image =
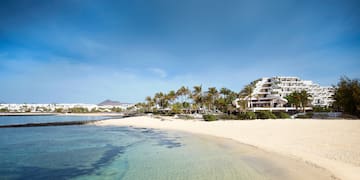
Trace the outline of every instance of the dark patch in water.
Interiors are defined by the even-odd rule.
[[[144,134],[146,135],[144,136],[150,139],[155,140],[157,141],[157,145],[161,146],[165,146],[167,148],[175,148],[182,147],[183,145],[182,143],[177,140],[181,138],[179,136],[172,138],[170,138],[168,134],[164,132],[155,130],[150,128],[132,128],[135,130],[139,131]]]
[[[100,167],[110,163],[110,162],[114,160],[114,159],[117,155],[122,154],[125,152],[126,147],[122,146],[119,147],[110,145],[108,144],[106,147],[110,149],[108,150],[103,154],[101,158],[94,163],[93,162],[92,167],[94,167],[96,169],[100,168]]]
[[[56,169],[37,167],[33,166],[21,167],[17,170],[16,174],[18,174],[21,176],[16,179],[59,179],[59,180],[72,178],[78,176],[86,175],[91,174],[95,171],[104,166],[112,162],[119,154],[123,154],[125,151],[126,147],[122,146],[118,147],[118,146],[107,145],[108,150],[103,154],[101,158],[92,164],[91,163],[91,168],[70,168]],[[2,175],[3,172],[0,171]],[[10,173],[13,174],[15,173]]]
[[[172,139],[159,139],[158,145],[165,146],[168,148],[174,148],[181,147],[182,145],[181,143],[176,141]]]
[[[151,130],[143,130],[142,133],[153,133],[153,131]]]

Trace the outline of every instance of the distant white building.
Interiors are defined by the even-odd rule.
[[[311,101],[310,106],[318,106],[327,107],[332,105],[333,101],[334,89],[331,87],[322,87],[317,84],[313,83],[312,81],[302,80],[296,77],[272,77],[270,78],[262,78],[256,81],[254,86],[253,93],[249,96],[242,99],[236,99],[234,103],[237,107],[239,106],[237,102],[240,100],[246,100],[249,108],[255,110],[264,110],[268,109],[273,110],[285,110],[292,109],[283,106],[289,102],[284,98],[289,95],[293,92],[299,92],[303,90],[307,91],[311,96]]]
[[[134,106],[134,104],[128,103],[120,103],[116,105],[104,105],[100,106],[95,104],[71,103],[72,104],[29,104],[26,103],[22,104],[0,104],[0,110],[5,110],[9,112],[56,112],[57,110],[61,110],[62,112],[66,112],[70,109],[75,108],[82,108],[86,109],[90,112],[93,110],[104,112],[112,112],[113,108],[119,108],[123,110],[127,110],[126,109]]]
[[[132,103],[121,103],[118,101],[114,101],[107,99],[109,100],[106,100],[98,104],[98,106],[100,109],[104,109],[111,110],[113,108],[119,108],[123,110],[127,110],[125,109],[133,107],[136,105]]]
[[[67,110],[73,108],[82,108],[86,109],[90,112],[93,109],[97,109],[98,107],[98,106],[94,104],[89,104],[77,103],[75,104],[55,104],[55,109],[62,109]]]

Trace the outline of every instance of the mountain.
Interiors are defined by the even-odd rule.
[[[98,106],[119,106],[122,104],[118,101],[114,101],[107,99],[109,100],[106,100],[98,104]]]

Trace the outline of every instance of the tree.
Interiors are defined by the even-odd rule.
[[[300,92],[295,91],[290,94],[286,97],[284,97],[288,100],[288,104],[293,105],[296,107],[296,111],[298,111],[298,108],[301,107],[304,113],[305,111],[306,106],[308,106],[311,95],[304,90],[303,90]]]
[[[176,95],[176,96],[182,98],[180,99],[181,103],[184,103],[187,99],[190,94],[190,91],[187,87],[183,86],[181,88],[177,90]]]
[[[167,96],[171,104],[173,104],[177,97],[176,92],[172,90],[167,94]]]
[[[284,98],[288,100],[288,104],[292,105],[290,106],[295,106],[296,110],[297,111],[298,111],[298,107],[299,109],[301,103],[300,96],[298,92],[295,91],[293,92]]]
[[[55,112],[58,113],[63,113],[64,111],[64,109],[62,108],[55,108]]]
[[[233,91],[229,90],[231,89],[225,88],[224,87],[220,89],[220,93],[223,97],[224,98],[229,95],[231,95],[229,94]]]
[[[179,102],[172,104],[171,107],[172,112],[175,113],[180,114],[182,111],[182,107],[181,103],[177,103]]]
[[[111,110],[111,112],[119,112],[117,113],[122,112],[122,109],[119,107],[113,107]],[[146,104],[144,103],[142,103],[142,108],[146,107]],[[91,112],[94,112],[92,108]],[[96,110],[95,109],[95,111],[96,111]]]
[[[196,108],[197,108],[197,110],[200,108],[202,108],[204,101],[203,93],[202,91],[202,87],[201,85],[199,86],[194,86],[193,89],[194,89],[192,93],[192,96],[191,96]]]
[[[311,96],[307,91],[303,90],[299,93],[301,106],[303,108],[303,112],[305,112],[305,107],[309,105],[309,99]]]
[[[136,105],[135,103],[136,110],[137,112],[144,113],[146,109],[147,105],[146,103],[137,103]],[[128,111],[132,111],[132,109],[127,109]],[[117,110],[115,109],[111,110],[114,112],[114,110]]]
[[[178,98],[179,96],[183,107],[184,108],[190,107],[186,105],[189,103],[187,101],[190,96],[191,98],[191,93],[189,89],[187,87],[183,86],[181,88],[177,90],[176,95]]]
[[[253,83],[250,84],[245,86],[243,90],[239,93],[240,96],[245,99],[246,98],[247,98],[248,104],[250,105],[248,105],[251,109],[252,107],[252,97],[254,86],[253,88]]]
[[[210,101],[209,103],[210,107],[208,108],[212,107],[214,112],[216,111],[215,101],[216,101],[219,95],[218,91],[217,91],[216,87],[212,87],[208,88],[208,100]]]
[[[333,88],[335,88],[334,99],[334,108],[338,109],[338,110],[351,115],[356,115],[354,116],[360,117],[360,84],[359,79],[352,79],[352,80],[347,77],[342,77],[339,83]]]
[[[0,112],[9,112],[8,108],[0,108]]]
[[[155,100],[150,97],[152,96],[148,96],[145,98],[147,109],[148,112],[152,110],[151,109],[155,104]]]
[[[234,92],[229,89],[225,88],[221,88],[220,91],[221,97],[216,101],[216,105],[220,111],[225,112],[227,112],[229,115],[233,110],[234,112],[234,109],[232,105],[232,102],[237,98],[238,94]]]
[[[161,92],[159,92],[155,94],[154,98],[157,105],[162,109],[166,108],[168,105],[168,98],[165,96],[167,95]]]

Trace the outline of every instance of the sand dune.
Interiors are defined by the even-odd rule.
[[[180,120],[172,118],[154,118],[146,116],[109,120],[97,123],[97,125],[107,125],[130,126],[144,127],[164,129],[170,129],[203,134],[232,139],[239,142],[259,147],[265,150],[280,153],[289,156],[294,157],[326,169],[333,173],[337,178],[344,179],[352,179],[356,180],[360,179],[360,121],[354,120],[264,120],[242,121],[221,121],[209,122],[190,120]]]

